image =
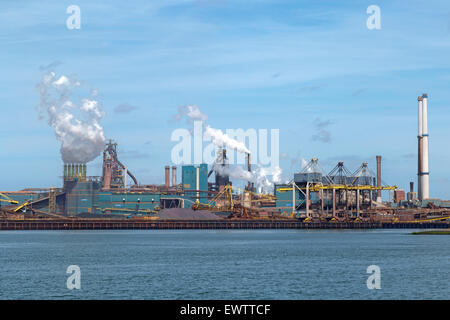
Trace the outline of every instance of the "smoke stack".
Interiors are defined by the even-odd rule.
[[[427,107],[428,97],[425,92],[422,96],[423,101],[422,114],[422,146],[422,170],[421,174],[422,186],[421,185],[422,191],[422,200],[429,199],[429,162],[428,131],[428,122]]]
[[[381,186],[381,156],[377,155],[379,156],[376,156],[377,168],[377,187],[380,188]],[[381,190],[379,188],[377,191],[377,202],[382,202],[381,194]]]
[[[165,166],[165,185],[167,189],[170,187],[170,166]]]
[[[176,176],[177,170],[176,166],[172,166],[172,187],[175,187],[176,185]]]
[[[413,193],[414,191],[414,182],[410,182],[410,193]]]
[[[419,200],[422,200],[422,174],[423,146],[422,142],[423,126],[422,128],[423,123],[422,119],[423,113],[423,100],[422,96],[419,96],[418,99],[418,174],[417,172],[418,178],[418,196]]]

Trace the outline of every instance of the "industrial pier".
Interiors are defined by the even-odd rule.
[[[341,160],[328,174],[322,169],[318,158],[314,158],[287,183],[274,185],[273,193],[266,194],[257,189],[253,181],[247,181],[245,188],[234,187],[228,174],[230,168],[226,148],[218,148],[217,158],[213,164],[202,163],[197,165],[164,166],[164,184],[140,184],[135,176],[119,159],[118,145],[111,140],[107,141],[103,154],[102,172],[100,176],[87,176],[86,163],[63,163],[62,188],[51,187],[47,189],[29,188],[18,191],[0,191],[0,230],[48,230],[115,229],[313,229],[321,228],[348,229],[375,228],[448,228],[450,221],[450,201],[430,198],[429,179],[427,114],[428,110],[428,94],[418,97],[418,192],[414,192],[414,182],[410,182],[410,190],[406,193],[397,186],[385,183],[382,179],[382,156],[376,156],[376,173],[370,169],[369,163],[365,162],[353,171],[348,169]],[[246,153],[247,169],[251,174],[251,155]],[[389,192],[389,201],[382,201],[382,192]],[[181,183],[176,175],[181,168]]]
[[[115,230],[140,229],[228,229],[232,230],[247,229],[366,229],[387,228],[408,229],[412,228],[427,229],[446,229],[450,228],[450,224],[445,222],[430,221],[426,222],[406,222],[402,223],[380,222],[339,222],[335,223],[325,222],[304,222],[297,220],[180,220],[132,221],[100,219],[94,220],[80,220],[12,220],[4,221],[0,220],[0,230],[106,230],[117,229]]]

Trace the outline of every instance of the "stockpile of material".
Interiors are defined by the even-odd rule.
[[[177,219],[194,220],[198,219],[199,220],[213,220],[222,219],[221,217],[211,212],[202,210],[195,211],[191,209],[179,208],[172,208],[170,209],[162,209],[159,213],[155,215],[161,219]]]

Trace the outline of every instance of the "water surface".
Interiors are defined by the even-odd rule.
[[[411,230],[261,230],[136,230],[88,231],[0,231],[0,299],[7,299],[450,299],[450,236],[423,235],[419,236],[410,235]],[[67,277],[66,270],[69,265],[78,265],[81,269],[81,290],[68,290],[66,286]],[[381,290],[368,290],[366,283],[368,276],[366,270],[369,265],[378,265],[381,269]]]

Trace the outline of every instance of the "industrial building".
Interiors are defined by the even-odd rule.
[[[207,203],[216,192],[212,190],[224,190],[225,186],[229,184],[229,178],[216,173],[216,183],[208,183],[208,178],[215,170],[208,171],[208,164],[192,165],[185,165],[181,167],[181,184],[177,184],[177,167],[173,165],[171,171],[169,166],[165,166],[165,185],[139,185],[136,178],[118,158],[117,142],[109,141],[106,145],[103,155],[102,177],[87,176],[86,164],[64,164],[63,187],[44,190],[28,190],[12,192],[2,192],[0,205],[4,208],[18,208],[19,205],[23,205],[20,209],[34,211],[42,213],[58,214],[68,216],[77,216],[81,214],[102,215],[118,214],[129,215],[142,215],[151,214],[166,208],[191,208],[194,203]],[[127,176],[133,183],[131,187],[127,187]],[[220,150],[221,157],[225,157],[225,150]],[[172,172],[172,179],[170,179],[170,172]]]
[[[294,179],[288,184],[275,186],[276,207],[285,214],[290,214],[293,216],[303,216],[308,219],[318,216],[327,219],[360,218],[364,216],[362,213],[366,212],[374,207],[383,205],[380,200],[380,194],[382,190],[394,190],[398,187],[392,186],[382,185],[381,176],[381,156],[377,156],[377,172],[380,174],[376,177],[365,162],[356,170],[352,173],[344,166],[344,162],[340,162],[327,174],[321,169],[317,158],[312,159],[308,164],[301,172],[294,174]]]
[[[408,209],[408,214],[414,215],[410,209],[416,209],[423,213],[425,208],[450,208],[450,202],[437,199],[430,199],[429,191],[428,136],[427,114],[428,106],[428,94],[423,94],[418,100],[418,193],[414,192],[414,185],[412,181],[408,193],[394,185],[388,185],[382,181],[382,156],[376,156],[376,173],[370,169],[369,165],[366,161],[353,171],[347,169],[342,161],[338,162],[334,168],[327,173],[321,167],[317,158],[313,158],[301,171],[295,173],[289,183],[274,185],[273,194],[263,194],[255,192],[254,182],[249,181],[244,190],[233,186],[227,173],[229,166],[225,148],[219,148],[216,161],[212,164],[184,165],[180,167],[168,165],[164,167],[164,184],[139,184],[137,179],[129,169],[120,161],[117,143],[110,140],[106,143],[103,154],[102,176],[88,176],[85,163],[64,163],[62,188],[36,189],[25,189],[21,191],[8,191],[0,192],[0,207],[3,213],[14,215],[25,214],[49,217],[122,217],[153,216],[161,210],[180,208],[224,213],[230,218],[252,219],[259,218],[299,219],[306,221],[373,221],[386,214],[392,214]],[[381,191],[388,191],[391,195],[391,201],[382,202]],[[250,154],[247,154],[247,170],[251,172]],[[181,168],[181,183],[177,183],[177,172]]]

